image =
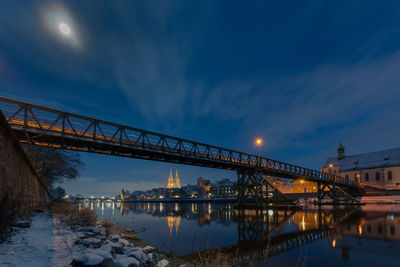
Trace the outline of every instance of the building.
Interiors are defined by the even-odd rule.
[[[120,195],[120,197],[122,201],[127,200],[130,198],[130,194],[129,190],[126,190],[122,189]]]
[[[225,197],[231,197],[235,196],[235,187],[234,182],[233,182],[228,179],[223,179],[219,181],[214,181],[212,185],[210,186],[210,190],[212,197],[224,198]]]
[[[293,193],[313,193],[318,192],[317,183],[304,180],[295,180],[293,183]]]
[[[293,193],[293,181],[284,179],[283,178],[269,177],[268,177],[273,186],[283,193]]]
[[[172,173],[172,169],[170,169],[170,172],[167,184],[167,188],[181,188],[181,185],[180,178],[179,178],[177,170],[176,171],[175,179],[173,178]]]
[[[352,181],[380,188],[391,190],[396,189],[400,189],[400,148],[386,150],[361,154],[346,156],[344,146],[340,144],[337,157],[327,159],[320,170],[323,172],[339,175]]]
[[[200,177],[197,179],[197,185],[201,187],[204,187],[210,185],[210,180],[202,179],[204,178]]]

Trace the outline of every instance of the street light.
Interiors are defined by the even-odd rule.
[[[263,140],[261,138],[257,138],[255,142],[258,147],[259,145],[259,154],[261,158],[262,155],[262,146]]]

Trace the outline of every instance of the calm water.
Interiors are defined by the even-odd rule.
[[[144,240],[165,251],[170,251],[177,256],[187,255],[196,252],[210,251],[220,248],[231,257],[241,257],[246,264],[253,262],[257,266],[321,266],[335,266],[339,265],[356,266],[400,266],[400,205],[368,205],[358,208],[319,210],[311,206],[303,210],[289,211],[274,209],[237,211],[231,204],[169,204],[165,203],[123,204],[99,204],[91,204],[101,218],[106,218],[118,225],[140,231],[139,236]]]

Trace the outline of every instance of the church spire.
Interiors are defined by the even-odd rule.
[[[172,174],[172,170],[170,167],[170,172],[167,185],[167,188],[174,188],[174,180]]]
[[[174,183],[174,187],[177,188],[181,188],[180,177],[179,179],[177,168],[176,170],[176,174]]]

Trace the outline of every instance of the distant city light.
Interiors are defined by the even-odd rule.
[[[259,145],[260,145],[264,142],[263,141],[261,138],[257,138],[256,140],[256,144]]]
[[[333,166],[333,164],[330,164],[329,167],[332,168]]]

